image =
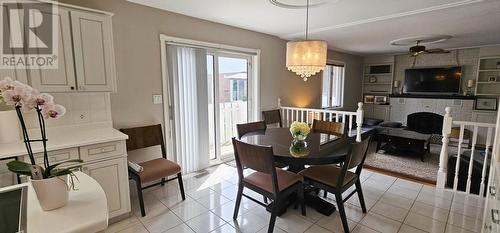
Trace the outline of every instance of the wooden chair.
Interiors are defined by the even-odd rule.
[[[234,138],[232,139],[239,180],[237,197],[233,215],[235,221],[237,218],[242,196],[244,196],[256,202],[261,205],[266,207],[266,205],[249,196],[243,194],[243,189],[248,188],[273,200],[271,215],[269,224],[268,233],[273,232],[277,213],[280,208],[287,203],[287,197],[291,194],[297,192],[299,201],[301,205],[302,216],[306,213],[304,202],[304,196],[301,176],[294,173],[279,169],[274,167],[274,159],[272,147],[266,147],[248,144]],[[255,171],[255,172],[245,176],[243,170],[249,168]]]
[[[334,193],[342,223],[345,232],[348,233],[349,229],[346,215],[343,203],[349,199],[353,195],[357,192],[360,203],[363,213],[367,212],[362,191],[360,179],[359,179],[368,148],[370,137],[369,137],[359,142],[353,142],[344,162],[342,163],[340,167],[328,165],[324,165],[312,166],[298,173],[304,177],[305,181],[319,188],[331,193]],[[353,184],[357,188],[343,199],[342,197],[342,193],[349,189]],[[355,172],[348,171],[356,166]]]
[[[238,137],[240,140],[242,136],[249,133],[261,131],[265,131],[267,127],[265,121],[257,121],[259,122],[254,122],[242,124],[236,124]]]
[[[320,120],[314,119],[313,122],[312,129],[314,132],[321,133],[330,134],[341,137],[345,137],[347,134],[346,128],[344,123],[327,121]]]
[[[134,128],[123,129],[119,130],[129,136],[126,142],[127,148],[128,151],[140,149],[159,145],[161,148],[162,157],[144,162],[138,164],[143,167],[143,172],[138,172],[129,167],[129,179],[133,179],[136,183],[141,213],[143,217],[146,215],[144,205],[142,190],[159,185],[164,186],[166,182],[176,179],[178,180],[179,186],[181,193],[182,200],[185,200],[185,196],[181,172],[181,167],[177,164],[166,159],[166,153],[162,131],[162,127],[159,123],[158,125],[147,126]],[[144,183],[148,183],[156,181],[161,179],[161,181],[156,183],[151,184],[145,187],[141,187]],[[176,175],[176,177],[166,180],[166,177]]]
[[[279,109],[275,109],[277,110],[262,111],[262,115],[265,123],[267,124],[265,125],[276,124],[278,123],[280,128],[283,127],[282,124],[281,113]]]

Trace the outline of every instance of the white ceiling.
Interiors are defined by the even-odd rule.
[[[329,2],[310,9],[310,38],[327,40],[329,48],[359,54],[376,54],[405,52],[409,48],[390,45],[390,41],[400,38],[424,35],[450,35],[454,37],[447,41],[428,45],[427,48],[461,48],[500,44],[500,0],[325,0]],[[128,1],[211,21],[269,34],[288,40],[303,39],[305,28],[305,9],[285,9],[272,4],[267,0],[128,0]]]

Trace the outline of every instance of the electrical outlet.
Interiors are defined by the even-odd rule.
[[[153,104],[161,104],[163,103],[162,96],[163,95],[159,95],[155,94],[153,96]]]

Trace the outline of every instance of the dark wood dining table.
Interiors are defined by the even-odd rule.
[[[350,144],[354,141],[354,138],[344,137],[339,137],[332,135],[311,132],[305,140],[306,146],[299,151],[293,149],[293,140],[289,128],[270,128],[263,131],[255,132],[242,136],[241,141],[251,144],[265,146],[272,146],[274,157],[276,162],[283,163],[289,166],[288,170],[296,173],[304,169],[306,165],[317,165],[336,164],[343,161],[348,152]],[[306,204],[314,208],[319,212],[325,215],[329,215],[334,212],[336,208],[334,204],[326,201],[317,196],[316,190],[311,190],[310,188],[306,188],[309,192],[306,193]]]

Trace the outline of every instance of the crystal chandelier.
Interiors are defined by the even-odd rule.
[[[306,13],[306,29],[305,40],[301,41],[287,42],[286,61],[286,65],[289,70],[295,73],[301,77],[305,82],[311,76],[323,70],[326,65],[327,51],[327,45],[326,41],[316,40],[308,40],[308,27],[309,5],[309,0],[307,0]]]

